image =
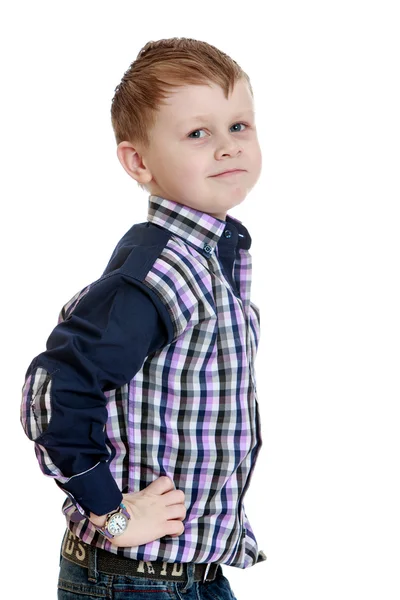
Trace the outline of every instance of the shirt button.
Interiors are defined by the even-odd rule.
[[[233,233],[229,230],[227,228],[224,232],[224,236],[227,238],[231,238],[232,234]]]

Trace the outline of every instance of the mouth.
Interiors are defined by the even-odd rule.
[[[232,170],[228,170],[212,176],[210,177],[221,177],[233,175],[245,172],[244,170],[240,169],[234,169]]]

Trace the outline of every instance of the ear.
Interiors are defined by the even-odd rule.
[[[152,179],[152,175],[145,163],[138,149],[136,149],[129,141],[123,141],[118,144],[117,149],[117,155],[120,162],[126,172],[140,184],[148,184]]]

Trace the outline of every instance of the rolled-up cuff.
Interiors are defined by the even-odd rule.
[[[60,488],[67,492],[74,504],[79,504],[84,510],[89,517],[90,511],[96,515],[102,516],[118,508],[119,505],[122,500],[122,494],[110,472],[108,463],[102,462],[91,469],[82,474],[76,475],[70,478],[67,482],[63,483],[57,482]]]

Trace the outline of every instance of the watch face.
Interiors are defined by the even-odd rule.
[[[128,520],[124,514],[120,513],[116,513],[109,518],[107,528],[111,535],[118,536],[124,532],[128,524]]]

